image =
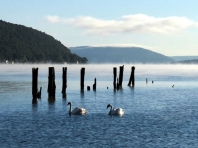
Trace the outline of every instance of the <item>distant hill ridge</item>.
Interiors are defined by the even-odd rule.
[[[198,56],[170,56],[170,58],[174,59],[176,61],[180,61],[193,60],[198,59]]]
[[[65,62],[70,63],[76,63],[78,60],[78,63],[85,63],[88,61],[87,60],[84,56],[83,58],[73,53],[59,41],[58,41],[51,36],[44,33],[40,31],[20,25],[5,22],[5,21],[0,20],[0,62],[5,62],[6,60],[11,61],[13,61],[19,63],[38,63],[42,62],[63,63]]]
[[[150,50],[138,47],[119,47],[105,46],[101,47],[85,46],[81,46],[77,47],[70,47],[71,52],[78,54],[80,56],[86,56],[90,64],[91,63],[145,63],[170,63],[174,61],[173,59],[164,55],[151,51]]]
[[[194,59],[190,60],[186,60],[173,62],[173,64],[198,64],[198,59]]]

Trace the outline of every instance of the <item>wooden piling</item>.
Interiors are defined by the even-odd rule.
[[[119,81],[117,77],[117,91],[119,88]]]
[[[85,68],[81,68],[81,72],[80,76],[81,75],[80,79],[81,81],[80,80],[81,91],[84,91],[84,80],[85,72]]]
[[[128,86],[130,86],[132,81],[132,66],[131,68],[131,73],[130,78],[128,84]]]
[[[87,90],[90,91],[90,86],[87,86]]]
[[[133,74],[132,73],[133,69],[132,71],[133,68],[131,66],[131,72],[129,82],[128,81],[128,86],[131,86],[132,80],[132,76]]]
[[[115,66],[113,69],[114,80],[113,83],[114,89],[116,89],[116,82],[117,72],[117,68]]]
[[[94,79],[93,90],[96,91],[96,78]]]
[[[124,68],[124,65],[122,66],[120,66],[119,80],[119,89],[123,88],[122,87],[123,75]]]
[[[133,67],[135,66],[131,67],[131,73],[129,81],[128,86],[131,86],[131,82],[132,83],[132,87],[134,87],[135,83],[134,81],[135,81],[134,75],[135,67]]]
[[[41,89],[37,92],[36,96],[37,94],[37,98],[41,99],[42,87],[39,88]]]
[[[63,72],[62,77],[62,94],[66,94],[67,82],[67,67],[63,67],[62,72]]]
[[[134,87],[135,83],[135,75],[134,77],[135,71],[135,67],[133,65],[132,70],[132,87]]]
[[[37,97],[38,83],[38,68],[32,68],[32,94],[33,98],[32,102],[35,103],[37,102]]]
[[[48,82],[48,97],[51,98],[55,98],[55,92],[56,88],[55,81],[55,72],[54,67],[49,67],[49,71]]]

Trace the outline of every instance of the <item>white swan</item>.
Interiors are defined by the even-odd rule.
[[[109,115],[117,115],[122,116],[124,114],[124,110],[121,108],[117,108],[111,109],[113,108],[111,104],[109,104],[108,103],[107,108],[110,107],[111,107],[110,112],[109,110]]]
[[[73,111],[72,108],[72,103],[70,102],[69,101],[67,105],[70,105],[69,114],[72,115],[70,114],[79,115],[83,115],[88,113],[86,109],[78,107],[76,107]]]

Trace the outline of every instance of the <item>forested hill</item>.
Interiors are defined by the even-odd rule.
[[[44,63],[48,62],[55,63],[65,63],[63,62],[72,63],[76,63],[78,60],[78,63],[85,63],[88,61],[87,60],[84,56],[83,58],[75,54],[71,53],[69,49],[62,44],[51,36],[48,35],[44,33],[31,28],[25,27],[25,26],[8,23],[4,21],[0,20],[0,62],[5,62],[6,60],[10,61],[14,61],[16,63],[39,63],[43,62]]]

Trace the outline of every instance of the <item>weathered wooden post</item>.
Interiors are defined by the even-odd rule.
[[[85,68],[81,68],[81,80],[80,78],[81,82],[80,83],[81,87],[81,91],[84,91],[84,80],[85,72]]]
[[[131,73],[130,78],[128,84],[128,86],[131,86],[132,78],[132,73],[133,69],[132,71],[133,68],[131,66]]]
[[[96,78],[94,79],[93,90],[96,91]]]
[[[113,83],[114,89],[116,89],[116,82],[117,72],[117,68],[115,66],[113,69],[114,80]]]
[[[40,100],[41,96],[42,87],[40,87],[40,91],[37,92],[37,98],[39,98]]]
[[[38,77],[37,79],[38,75],[38,70],[37,69],[39,68],[32,68],[32,94],[33,98],[37,98],[36,93],[37,95],[37,90],[38,88],[37,89],[38,83]]]
[[[119,81],[117,77],[117,91],[119,88]]]
[[[49,71],[48,84],[48,98],[52,98],[55,99],[55,92],[56,88],[55,81],[55,72],[54,67],[49,67]]]
[[[38,87],[37,89],[38,85],[38,68],[32,68],[32,97],[33,95],[32,103],[36,103],[37,101],[37,93]]]
[[[124,65],[122,66],[120,66],[119,80],[119,89],[122,88],[123,74],[124,69]]]
[[[134,87],[135,83],[135,76],[134,75],[135,71],[135,67],[133,65],[132,70],[132,87]]]
[[[67,80],[67,67],[63,67],[62,72],[63,70],[62,79],[62,95],[64,99],[66,96]]]
[[[128,86],[131,86],[131,82],[132,82],[132,86],[133,88],[135,83],[134,80],[135,82],[134,75],[135,67],[133,67],[135,66],[131,67],[131,73],[129,81]]]

